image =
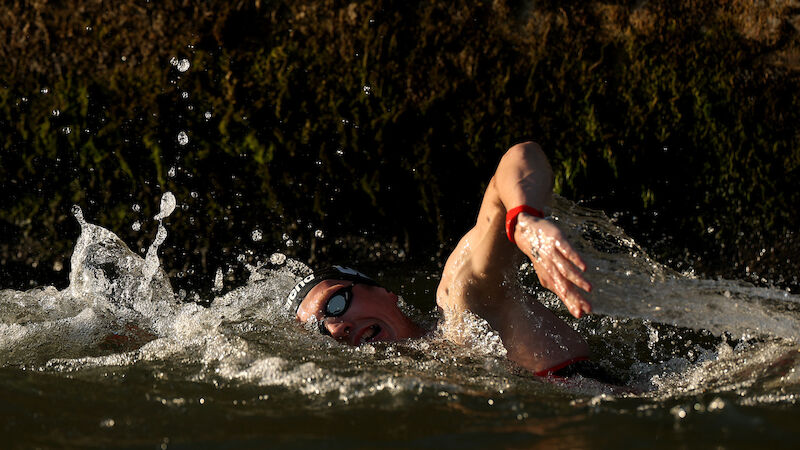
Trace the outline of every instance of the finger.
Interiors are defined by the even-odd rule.
[[[559,250],[565,257],[582,271],[586,271],[587,266],[583,260],[577,252],[573,249],[571,245],[567,240],[563,239],[559,239],[554,243]]]
[[[580,293],[570,281],[565,278],[559,273],[553,274],[556,290],[554,291],[562,301],[574,317],[579,318],[584,314],[590,314],[592,309],[591,305]]]
[[[553,283],[552,278],[543,267],[543,266],[537,263],[534,266],[541,285],[545,288],[552,291],[553,289]]]
[[[585,278],[581,272],[579,272],[577,268],[560,253],[555,253],[553,256],[553,262],[561,274],[571,282],[585,291],[590,292],[592,288],[591,284]]]

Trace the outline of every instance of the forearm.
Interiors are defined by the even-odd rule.
[[[522,205],[527,205],[541,210],[550,203],[553,183],[553,172],[545,155],[538,144],[531,142],[526,142],[511,147],[502,158],[492,180],[500,201],[506,210]]]

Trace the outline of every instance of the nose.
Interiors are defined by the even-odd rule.
[[[326,320],[325,325],[331,336],[336,339],[341,340],[345,339],[349,336],[352,329],[352,324],[346,321],[340,320],[334,321]]]

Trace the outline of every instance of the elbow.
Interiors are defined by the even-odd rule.
[[[553,172],[547,157],[539,144],[532,141],[527,141],[513,146],[508,149],[501,160],[501,164],[504,160],[516,167],[527,167],[533,170],[538,176],[547,180],[549,185],[552,189],[554,178]]]
[[[529,159],[533,157],[537,158],[542,157],[547,160],[541,147],[538,143],[531,141],[527,141],[520,143],[514,145],[507,150],[504,157],[515,158]]]

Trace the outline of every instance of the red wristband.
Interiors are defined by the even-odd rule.
[[[522,205],[507,211],[506,217],[506,231],[508,239],[511,243],[515,244],[514,233],[518,218],[518,215],[522,212],[541,218],[545,217],[544,216],[543,212],[527,205]]]

